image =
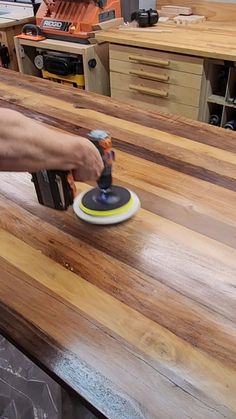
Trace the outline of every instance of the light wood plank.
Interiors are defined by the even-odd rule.
[[[194,14],[202,15],[206,17],[208,21],[216,22],[222,25],[222,22],[226,22],[228,24],[235,21],[236,17],[236,13],[235,6],[234,2],[221,1],[201,0],[194,1],[190,0],[183,0],[180,5],[184,6],[191,7]],[[179,4],[178,0],[158,0],[157,5],[158,9],[161,9],[162,6],[171,5],[177,6]]]
[[[46,97],[41,94],[34,96],[29,92],[20,88],[18,89],[8,86],[7,94],[3,84],[0,80],[0,91],[4,96],[5,100],[9,99],[10,102],[13,98],[18,97],[24,108],[28,106],[33,110],[40,110],[48,106],[48,114],[58,114],[59,109],[63,109],[64,116],[76,115],[77,123],[87,129],[88,120],[92,129],[102,125],[108,129],[114,137],[119,132],[126,142],[124,133],[129,134],[129,142],[134,142],[138,146],[144,146],[144,137],[147,141],[145,145],[150,147],[154,151],[163,153],[177,159],[179,158],[196,166],[204,164],[204,168],[228,177],[232,179],[236,179],[236,162],[234,154],[226,151],[223,152],[219,149],[165,133],[151,128],[146,128],[144,135],[140,136],[142,129],[141,125],[129,122],[122,122],[117,118],[97,112],[86,109],[76,108],[71,104],[66,103],[63,100]]]
[[[147,355],[165,363],[176,372],[181,373],[184,379],[188,379],[191,370],[192,385],[200,385],[201,390],[208,392],[211,388],[211,396],[228,405],[231,409],[235,409],[235,398],[230,396],[236,389],[235,373],[223,365],[197,351],[186,343],[181,342],[178,338],[141,315],[111,297],[107,297],[105,293],[67,270],[60,267],[49,259],[3,230],[0,230],[0,237],[3,244],[0,255],[9,262],[57,294],[62,295],[64,300],[69,302],[91,318],[95,318],[100,323],[138,348]],[[236,337],[232,329],[228,328],[229,335]],[[128,331],[124,326],[127,322],[131,325]],[[200,379],[204,370],[204,380]],[[68,290],[67,283],[71,283]],[[223,383],[219,389],[219,382]],[[175,363],[178,358],[178,367]],[[30,257],[31,266],[28,265]],[[48,266],[46,272],[44,266]],[[209,376],[205,373],[207,369]]]
[[[222,30],[222,26],[218,29],[217,25],[209,28],[208,23],[207,25],[203,24],[192,25],[190,28],[161,24],[162,29],[163,28],[171,29],[171,33],[156,33],[148,32],[144,34],[136,32],[129,32],[114,30],[106,31],[96,34],[96,38],[98,42],[108,42],[112,44],[118,44],[124,46],[144,48],[157,51],[156,53],[160,51],[172,53],[176,53],[198,57],[202,57],[236,61],[235,32],[233,25],[230,26],[230,30]]]

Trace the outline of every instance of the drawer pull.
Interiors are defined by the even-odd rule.
[[[165,60],[150,58],[136,55],[133,55],[129,56],[129,58],[130,61],[135,61],[140,63],[153,65],[156,66],[162,66],[167,67],[170,65],[170,61],[169,60]]]
[[[166,98],[168,97],[168,92],[164,90],[161,90],[144,87],[143,86],[129,85],[129,89],[132,90],[139,92],[137,93],[142,93],[147,95],[159,97]]]
[[[152,80],[161,81],[165,81],[165,82],[169,81],[169,76],[165,74],[164,75],[160,74],[156,74],[137,70],[133,70],[128,73],[131,75],[132,75],[147,79]]]

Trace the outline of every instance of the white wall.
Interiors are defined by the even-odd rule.
[[[157,4],[156,0],[140,0],[139,3],[139,7],[144,9],[148,9],[151,8],[156,9],[156,2]],[[236,3],[236,0],[235,1]]]

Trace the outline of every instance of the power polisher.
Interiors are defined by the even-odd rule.
[[[97,148],[102,158],[104,165],[104,169],[97,183],[97,187],[89,190],[76,196],[76,190],[72,174],[71,172],[59,171],[43,171],[35,173],[32,176],[39,202],[43,205],[60,210],[66,210],[68,206],[73,204],[74,211],[79,218],[89,223],[103,225],[116,224],[129,219],[140,209],[140,203],[139,199],[135,193],[125,188],[118,186],[112,185],[112,168],[115,158],[115,154],[112,148],[112,141],[111,136],[105,131],[95,130],[90,133],[88,137]]]

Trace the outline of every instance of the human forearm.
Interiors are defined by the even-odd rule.
[[[52,169],[59,168],[63,169],[70,165],[70,161],[67,162],[67,151],[61,133],[56,133],[46,127],[31,120],[16,112],[9,110],[3,110],[0,116],[0,170],[28,171],[32,171],[44,169]]]
[[[94,166],[98,165],[97,171],[99,176],[102,165],[96,152],[95,147],[91,145],[89,141],[83,138],[57,132],[18,113],[7,109],[2,109],[0,116],[0,170],[11,171],[27,171],[31,172],[40,170],[53,169],[67,170],[76,169],[81,173],[81,178],[84,179],[83,169],[86,173],[87,165]],[[90,174],[87,178],[95,177],[95,173],[92,177]]]

